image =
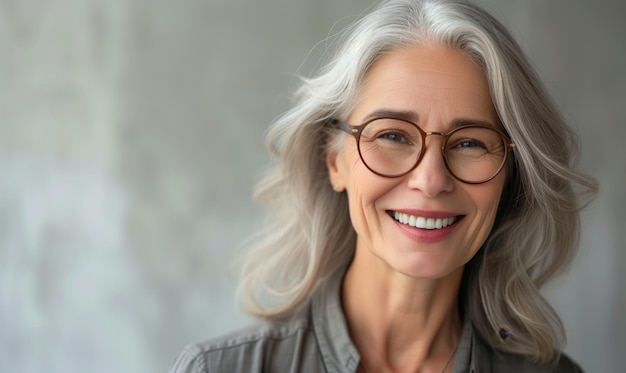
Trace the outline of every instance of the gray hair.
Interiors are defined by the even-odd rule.
[[[578,151],[578,137],[566,124],[521,50],[510,34],[497,20],[475,5],[462,0],[391,0],[383,2],[371,12],[346,30],[335,53],[316,78],[303,79],[296,105],[272,124],[267,137],[269,149],[278,162],[257,186],[256,198],[272,210],[272,222],[249,242],[250,248],[243,261],[239,293],[249,314],[264,318],[278,318],[289,314],[306,302],[322,281],[346,267],[354,254],[356,237],[350,221],[346,194],[333,192],[324,159],[342,137],[330,127],[332,119],[346,119],[358,100],[362,81],[371,64],[382,54],[403,46],[419,43],[448,45],[470,55],[483,70],[489,85],[493,102],[504,128],[516,145],[508,170],[508,179],[493,229],[481,249],[466,266],[460,296],[464,314],[474,325],[481,337],[495,349],[522,355],[535,362],[555,361],[565,341],[564,329],[557,314],[540,293],[540,287],[570,264],[578,245],[580,208],[598,190],[596,181],[574,169],[572,162]],[[502,326],[511,329],[514,335],[504,342],[497,334]]]

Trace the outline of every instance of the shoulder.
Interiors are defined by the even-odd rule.
[[[560,356],[558,361],[552,364],[542,365],[535,364],[526,360],[523,356],[511,354],[497,353],[492,358],[491,364],[493,372],[497,372],[544,373],[582,373],[583,371],[577,363],[573,361],[570,357],[563,353]]]
[[[260,321],[253,325],[220,337],[187,346],[177,358],[172,367],[171,372],[176,373],[224,372],[299,371],[295,365],[309,364],[314,360],[317,353],[316,343],[308,317],[302,314],[296,314],[288,319],[279,321]]]
[[[500,351],[492,347],[475,332],[472,327],[472,352],[471,367],[470,371],[478,373],[489,372],[497,373],[501,372],[522,373],[582,373],[583,371],[579,365],[565,353],[561,352],[557,360],[554,362],[546,364],[539,364],[531,362],[523,355]]]
[[[476,372],[488,371],[493,372],[536,373],[582,373],[583,371],[578,364],[565,353],[561,353],[557,361],[547,364],[537,364],[530,361],[521,355],[504,352],[496,350],[481,342],[478,350],[482,350],[477,355],[478,359]]]

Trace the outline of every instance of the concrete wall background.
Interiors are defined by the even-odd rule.
[[[0,193],[0,372],[164,372],[185,344],[233,329],[249,320],[232,305],[234,282],[225,269],[241,240],[260,226],[264,213],[250,198],[253,185],[269,161],[264,148],[263,133],[272,119],[286,109],[294,71],[308,72],[315,63],[302,63],[311,50],[335,26],[345,25],[368,6],[370,1],[243,0],[239,1],[89,0],[0,0]],[[582,167],[601,181],[601,195],[584,214],[582,249],[573,269],[545,290],[561,314],[569,332],[568,352],[590,372],[613,372],[625,365],[626,303],[626,234],[624,229],[626,158],[622,136],[626,136],[626,43],[625,3],[619,0],[580,1],[570,0],[484,0],[480,1],[516,34],[566,115],[583,139]],[[322,49],[312,51],[312,62]]]

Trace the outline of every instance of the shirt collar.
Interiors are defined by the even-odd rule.
[[[484,358],[484,350],[481,341],[477,338],[472,322],[466,319],[454,361],[452,373],[482,373],[491,372],[490,367],[489,360]]]
[[[314,330],[320,350],[327,372],[355,372],[360,360],[360,356],[350,338],[341,302],[340,295],[341,284],[343,280],[344,271],[340,271],[322,284],[314,296],[311,303],[311,314]]]

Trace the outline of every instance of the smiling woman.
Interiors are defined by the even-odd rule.
[[[558,113],[518,46],[503,26],[481,9],[465,1],[388,0],[349,29],[334,56],[317,77],[303,81],[298,104],[273,124],[268,136],[269,147],[278,162],[274,170],[259,184],[257,197],[273,210],[274,221],[252,241],[253,246],[243,262],[240,295],[249,312],[263,321],[224,337],[189,346],[176,360],[172,372],[304,372],[501,372],[577,372],[581,369],[563,353],[564,330],[555,312],[540,294],[540,287],[568,265],[574,254],[579,233],[578,211],[597,188],[596,181],[572,168],[577,139]]]

